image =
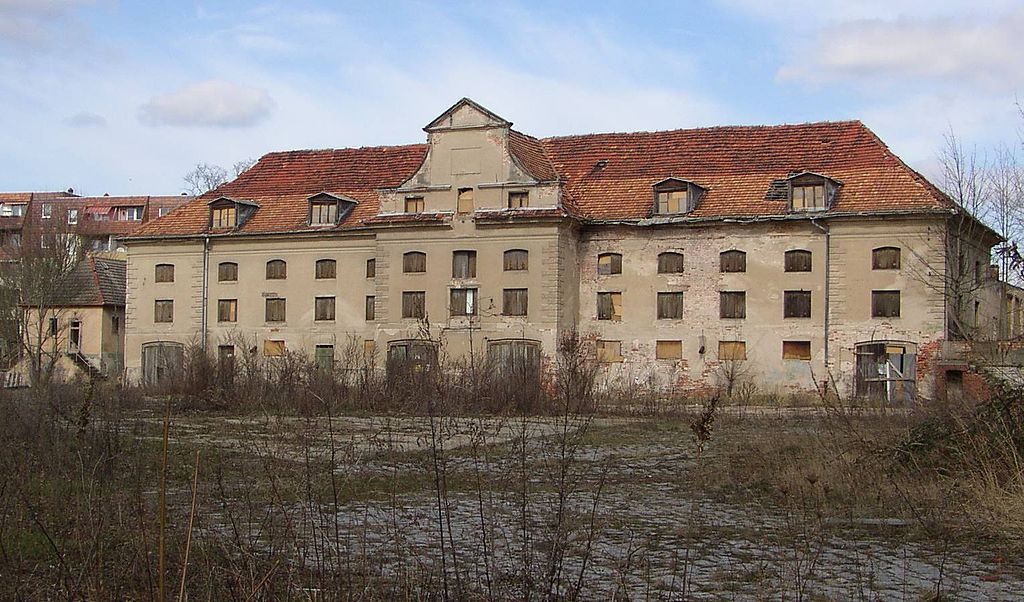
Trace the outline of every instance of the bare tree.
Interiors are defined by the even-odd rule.
[[[187,192],[194,196],[198,196],[207,192],[227,182],[229,178],[228,172],[223,168],[219,166],[205,163],[197,163],[195,167],[184,176],[184,180]]]
[[[249,169],[256,163],[256,159],[250,157],[243,160],[235,162],[232,167],[232,172],[236,178]]]

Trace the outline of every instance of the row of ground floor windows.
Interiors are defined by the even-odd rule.
[[[598,340],[595,345],[596,349],[596,358],[601,363],[616,363],[625,361],[622,351],[622,340]],[[718,342],[717,360],[738,361],[747,360],[747,349],[745,341],[723,340]],[[806,361],[811,359],[811,341],[782,341],[781,357],[785,360],[802,360]],[[655,360],[680,360],[683,356],[683,345],[681,340],[656,340],[655,345]],[[699,353],[705,353],[705,349],[701,346]]]

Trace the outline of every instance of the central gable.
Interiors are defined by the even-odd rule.
[[[462,98],[430,123],[423,129],[429,133],[447,130],[460,129],[489,128],[499,128],[508,129],[513,124],[470,99]]]

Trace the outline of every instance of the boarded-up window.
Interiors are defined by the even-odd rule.
[[[622,362],[624,358],[621,353],[621,341],[599,340],[596,343],[596,348],[597,362],[606,363]]]
[[[656,359],[663,360],[677,360],[682,358],[682,342],[678,340],[658,340],[656,343]]]
[[[337,211],[338,207],[337,203],[311,203],[311,211],[310,224],[315,225],[334,224],[337,220]]]
[[[365,301],[365,321],[375,321],[375,296],[366,296]]]
[[[315,362],[318,368],[325,371],[330,371],[334,368],[335,351],[333,345],[315,345]]]
[[[405,291],[402,295],[402,318],[412,318],[421,319],[425,317],[425,291]]]
[[[315,278],[320,279],[332,279],[336,278],[336,261],[332,259],[322,259],[315,262]]]
[[[413,251],[403,254],[403,272],[408,273],[421,273],[426,271],[426,254],[422,252]]]
[[[474,209],[474,192],[472,188],[464,188],[458,190],[457,197],[457,213],[472,213]]]
[[[234,205],[212,209],[211,220],[211,228],[224,228],[235,227],[236,223],[236,209]]]
[[[223,282],[229,282],[237,281],[238,277],[238,264],[233,262],[223,262],[218,265],[218,281]]]
[[[823,209],[825,206],[825,187],[823,183],[803,185],[792,185],[791,206],[793,210],[806,210]]]
[[[267,262],[266,267],[266,279],[285,279],[287,276],[287,265],[285,261],[281,260],[272,260]]]
[[[218,322],[237,322],[237,299],[218,299]]]
[[[170,264],[157,264],[155,267],[155,282],[161,283],[170,282],[174,282],[174,265]]]
[[[520,271],[528,269],[528,262],[529,254],[527,250],[519,249],[512,249],[504,252],[504,271]]]
[[[156,300],[154,307],[154,322],[159,323],[168,323],[173,322],[173,300]]]
[[[811,346],[810,341],[783,341],[782,346],[782,356],[784,360],[811,360]]]
[[[374,278],[376,273],[376,263],[374,258],[366,260],[366,278]]]
[[[720,291],[720,318],[745,318],[745,291]]]
[[[872,268],[878,270],[899,269],[901,261],[901,250],[897,247],[881,247],[872,250]]]
[[[281,357],[285,355],[285,342],[282,340],[264,340],[263,353],[265,357]]]
[[[529,207],[529,192],[525,191],[514,191],[508,193],[508,207],[512,209],[523,208]]]
[[[143,380],[148,384],[159,384],[181,376],[184,360],[184,346],[179,343],[163,342],[143,344],[142,349]]]
[[[389,376],[400,376],[428,372],[436,365],[437,357],[437,345],[429,341],[403,341],[391,343],[388,350],[387,367]]]
[[[657,295],[657,319],[681,319],[683,316],[683,292],[659,292]]]
[[[785,272],[812,272],[812,252],[804,250],[790,250],[785,253]]]
[[[363,353],[364,359],[372,360],[376,354],[376,342],[373,340],[363,340]]]
[[[286,300],[283,298],[273,298],[265,300],[265,322],[283,322],[286,318]]]
[[[719,360],[727,361],[732,360],[747,360],[745,341],[720,341],[719,344],[718,356]]]
[[[477,293],[477,289],[468,288],[450,289],[450,316],[469,316],[476,315],[477,305],[476,301]]]
[[[331,321],[335,320],[335,297],[331,296],[327,296],[323,297],[316,297],[314,311],[316,321]]]
[[[784,318],[807,318],[811,317],[811,291],[784,291]]]
[[[724,273],[746,272],[746,253],[738,250],[731,250],[720,253],[720,271]]]
[[[598,256],[597,273],[601,275],[621,274],[622,268],[622,255],[617,253],[603,253]]]
[[[662,214],[669,214],[682,213],[688,211],[688,193],[686,188],[679,190],[663,191],[657,193],[657,213]]]
[[[504,289],[503,294],[503,301],[502,314],[509,316],[526,316],[528,312],[528,289],[522,288],[517,288],[513,289]]]
[[[476,278],[476,251],[467,250],[453,251],[452,274],[452,278]]]
[[[424,211],[424,201],[423,197],[407,197],[405,200],[405,213],[420,213]]]
[[[620,292],[599,292],[597,295],[597,316],[599,320],[604,320],[621,321],[622,315],[622,304]]]
[[[658,255],[658,273],[663,274],[674,274],[683,273],[684,267],[684,257],[681,253],[673,252],[665,252]]]
[[[896,290],[877,290],[879,291],[872,291],[871,309],[872,307],[872,317],[900,317],[900,291]]]

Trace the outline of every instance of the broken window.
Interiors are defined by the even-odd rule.
[[[476,263],[477,255],[476,251],[469,250],[453,251],[452,277],[462,279],[476,277]]]
[[[154,322],[159,323],[168,323],[173,322],[173,300],[156,300],[154,310]]]
[[[268,340],[270,339],[264,341],[263,350],[263,355],[266,357],[283,357],[286,352],[285,340]]]
[[[719,341],[718,359],[724,361],[738,361],[747,359],[745,341]]]
[[[237,281],[238,277],[238,264],[233,262],[223,262],[218,265],[218,281],[222,282]]]
[[[68,342],[68,351],[72,353],[78,353],[81,347],[82,327],[81,321],[77,319],[72,319],[69,321]]]
[[[622,255],[617,253],[603,253],[598,255],[597,274],[603,275],[621,274],[622,268]]]
[[[659,292],[657,295],[657,319],[681,319],[683,316],[683,292]]]
[[[739,250],[729,250],[720,253],[720,271],[724,273],[733,273],[746,272],[746,253]]]
[[[488,342],[487,355],[488,363],[501,374],[505,382],[511,386],[535,388],[539,383],[539,379],[541,367],[541,351],[540,342],[522,339],[509,339],[507,340],[493,340]]]
[[[237,299],[220,299],[218,302],[218,322],[237,322]]]
[[[474,209],[474,192],[472,188],[463,188],[458,190],[457,195],[457,213],[472,213]]]
[[[335,321],[335,296],[325,296],[323,297],[315,297],[314,309],[315,321]]]
[[[900,317],[900,291],[896,290],[877,290],[872,292],[871,305],[872,317]]]
[[[400,377],[404,375],[417,374],[428,372],[436,365],[437,357],[437,345],[430,341],[417,341],[399,341],[390,343],[388,351],[387,366],[389,377]]]
[[[406,291],[402,293],[402,317],[407,318],[424,319],[426,314],[425,309],[425,291]]]
[[[512,209],[525,208],[529,207],[529,192],[525,191],[514,191],[508,193],[508,208]]]
[[[673,252],[665,252],[658,255],[658,274],[676,274],[683,273],[684,267],[684,258],[681,253]]]
[[[801,184],[793,183],[791,187],[791,208],[795,211],[820,210],[825,208],[825,187],[824,182],[820,177],[810,181],[804,179]]]
[[[785,272],[812,272],[812,252],[805,250],[791,250],[785,252]]]
[[[605,340],[598,340],[596,343],[596,349],[597,361],[601,363],[611,363],[622,362],[624,359],[621,353],[621,341]]]
[[[782,358],[785,360],[811,360],[811,345],[810,341],[783,341],[782,346]]]
[[[57,317],[50,317],[49,320],[49,326],[48,330],[49,332],[49,336],[55,337],[58,333],[59,325]]]
[[[365,301],[365,321],[375,321],[375,296],[366,296]]]
[[[477,289],[471,288],[459,288],[450,290],[450,316],[469,316],[476,315],[476,305]]]
[[[69,209],[67,212],[67,225],[77,225],[79,217],[79,209]]]
[[[420,213],[424,211],[424,198],[420,196],[408,197],[405,200],[405,213]]]
[[[371,258],[366,261],[366,278],[374,278],[376,273],[376,263],[375,258]]]
[[[687,213],[695,208],[704,191],[700,186],[686,181],[671,178],[654,185],[655,199],[655,214],[676,214]]]
[[[336,201],[331,203],[311,203],[311,208],[310,221],[311,225],[327,225],[336,223],[338,206]]]
[[[287,275],[287,265],[285,261],[277,259],[266,262],[266,279],[286,279]]]
[[[807,318],[811,317],[811,291],[784,291],[784,318]]]
[[[120,330],[121,318],[117,315],[111,315],[111,331],[114,335],[119,334]]]
[[[663,360],[677,360],[682,358],[682,342],[679,340],[658,340],[656,343],[656,359]]]
[[[318,368],[324,371],[332,371],[334,366],[335,352],[333,345],[316,345],[314,359]]]
[[[522,271],[528,269],[528,260],[529,254],[527,250],[519,249],[512,249],[504,252],[504,271]]]
[[[426,271],[426,254],[422,252],[412,251],[404,253],[403,257],[403,272],[408,273],[421,273]]]
[[[234,205],[229,206],[212,208],[211,213],[211,228],[224,228],[235,227],[236,223],[236,209]]]
[[[155,267],[155,282],[160,283],[165,283],[174,282],[174,265],[170,264],[157,264]]]
[[[597,319],[602,320],[621,321],[622,316],[621,297],[621,292],[599,292],[597,295]]]
[[[508,316],[526,316],[528,311],[528,289],[522,288],[517,288],[513,289],[503,289],[503,299],[502,314]]]
[[[336,278],[336,261],[332,259],[321,259],[316,261],[315,266],[315,279],[332,279]]]
[[[265,300],[265,322],[284,322],[286,318],[286,299],[282,298],[271,298]]]
[[[912,343],[900,341],[871,341],[856,344],[854,348],[856,359],[855,396],[888,401],[892,403],[908,403],[913,400],[916,394],[916,346]]]
[[[890,247],[881,247],[873,249],[872,254],[872,269],[879,270],[899,269],[901,261],[901,249],[897,247]]]
[[[720,291],[720,318],[736,318],[741,319],[746,317],[745,312],[745,291]]]

